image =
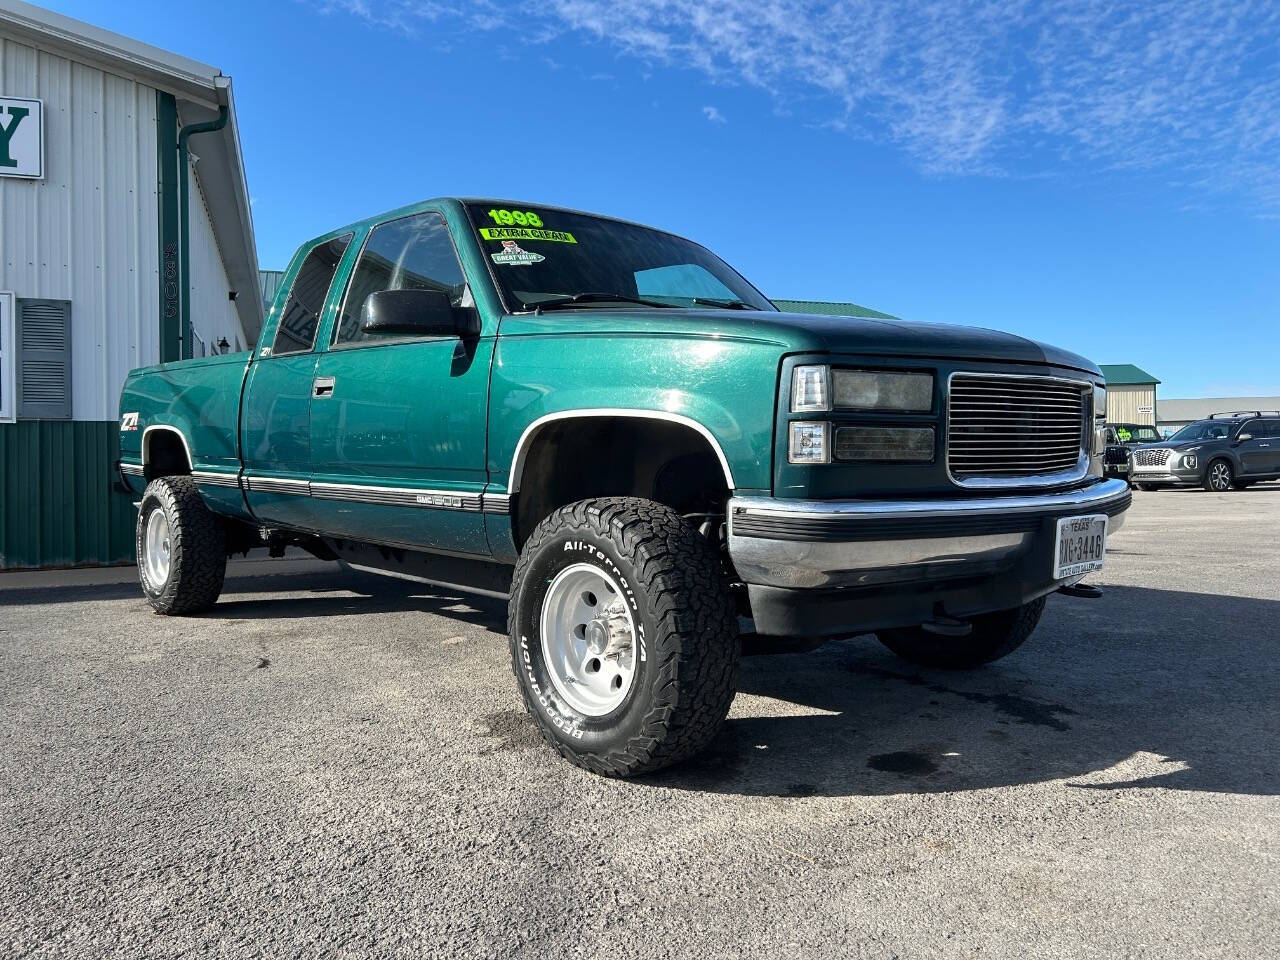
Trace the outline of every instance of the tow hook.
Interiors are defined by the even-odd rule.
[[[962,637],[967,636],[973,631],[973,625],[968,622],[939,614],[935,614],[933,619],[920,625],[925,632],[941,636],[954,637]]]
[[[1079,583],[1071,585],[1064,585],[1058,588],[1058,592],[1068,596],[1080,598],[1093,599],[1099,598],[1103,595],[1101,590],[1095,586],[1083,583]]]

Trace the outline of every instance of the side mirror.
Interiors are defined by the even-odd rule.
[[[1254,439],[1253,435],[1248,433],[1240,433],[1236,439],[1236,443],[1240,443]]]
[[[456,308],[452,306],[449,296],[442,291],[426,289],[381,290],[372,294],[365,300],[362,313],[361,327],[365,332],[382,336],[394,335],[423,337],[476,336],[479,332],[479,320],[474,308]]]

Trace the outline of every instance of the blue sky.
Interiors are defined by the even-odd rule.
[[[1069,4],[898,1],[878,4],[784,0],[458,0],[332,0],[174,5],[162,17],[145,5],[50,1],[60,11],[218,66],[233,77],[262,266],[281,268],[298,242],[342,223],[437,194],[496,195],[596,210],[661,226],[704,242],[776,298],[852,300],[910,319],[986,325],[1057,343],[1103,362],[1135,362],[1162,379],[1161,396],[1280,394],[1280,4],[1242,0],[1082,0]]]

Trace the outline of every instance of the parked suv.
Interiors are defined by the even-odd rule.
[[[1280,411],[1241,411],[1216,414],[1188,425],[1165,440],[1140,445],[1131,450],[1132,470],[1131,479],[1140,490],[1156,490],[1165,485],[1200,486],[1211,492],[1245,489],[1253,483],[1280,478]]]
[[[1106,477],[1129,478],[1131,468],[1130,459],[1130,452],[1132,448],[1145,443],[1158,441],[1161,437],[1153,426],[1142,424],[1108,423],[1106,427],[1106,444],[1104,452],[1104,469]]]

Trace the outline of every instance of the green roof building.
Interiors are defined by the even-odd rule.
[[[1145,424],[1155,426],[1157,422],[1156,407],[1157,378],[1133,364],[1099,364],[1100,368],[1107,382],[1108,392],[1108,421],[1114,423]]]

